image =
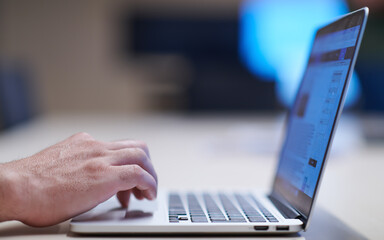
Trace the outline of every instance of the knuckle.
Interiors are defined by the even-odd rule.
[[[96,158],[105,156],[107,153],[105,149],[98,147],[96,147],[92,149],[90,153],[90,156]]]
[[[147,160],[147,156],[144,150],[140,148],[133,148],[131,149],[130,150],[130,151],[132,155],[132,156],[136,162],[143,162]]]
[[[139,140],[137,141],[136,141],[139,148],[143,149],[144,151],[148,151],[148,146],[146,142]]]
[[[91,139],[86,139],[88,140],[84,140],[79,143],[79,146],[82,150],[82,154],[83,158],[87,159],[94,158],[102,157],[106,155],[107,153],[107,149],[99,142],[95,140]]]
[[[138,165],[132,165],[132,172],[133,176],[137,179],[140,179],[144,177],[144,170]]]
[[[101,157],[106,155],[107,150],[103,145],[103,144],[97,141],[93,140],[88,140],[90,141],[85,142],[85,147],[88,148],[89,153],[91,157]]]
[[[92,139],[91,135],[86,132],[79,132],[75,134],[74,137],[82,139]]]
[[[85,165],[85,171],[89,173],[95,173],[104,172],[106,170],[107,166],[107,164],[101,161],[88,161]]]

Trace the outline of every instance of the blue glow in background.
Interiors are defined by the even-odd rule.
[[[342,0],[268,0],[247,0],[242,3],[240,10],[240,28],[239,51],[240,56],[245,65],[252,73],[266,81],[277,81],[276,90],[279,101],[285,106],[290,106],[293,102],[297,88],[301,80],[303,72],[306,66],[311,46],[315,32],[318,28],[328,23],[339,16],[348,12],[347,4]],[[346,107],[353,105],[358,99],[360,95],[360,88],[358,78],[354,72],[346,100]]]

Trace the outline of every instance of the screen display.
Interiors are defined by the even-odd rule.
[[[345,17],[319,30],[315,38],[306,70],[299,89],[294,106],[290,113],[285,141],[282,150],[273,191],[277,191],[302,213],[308,215],[327,153],[334,128],[337,115],[340,109],[342,97],[345,93],[346,85],[362,26],[363,14],[358,14]]]

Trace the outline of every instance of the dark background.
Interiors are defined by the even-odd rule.
[[[115,112],[133,114],[145,112],[196,112],[261,113],[280,112],[286,108],[277,100],[275,83],[250,73],[241,61],[238,54],[239,20],[239,7],[242,1],[228,0],[191,1],[155,0],[130,1],[108,0],[94,1],[56,0],[52,1],[0,0],[0,128],[7,128],[36,116],[60,112]],[[362,97],[350,110],[360,113],[382,113],[384,109],[384,9],[382,1],[367,1],[351,0],[348,7],[352,10],[368,5],[370,14],[356,67],[362,89]]]

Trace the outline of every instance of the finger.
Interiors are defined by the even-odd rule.
[[[110,142],[106,143],[108,149],[111,150],[118,150],[126,148],[140,148],[144,151],[145,151],[148,157],[150,157],[150,155],[148,147],[146,143],[142,141],[134,140],[120,140],[118,141]]]
[[[121,191],[117,193],[117,197],[120,203],[123,208],[127,208],[128,206],[129,201],[131,193],[131,191],[129,190],[125,191]]]
[[[122,191],[131,190],[132,188],[136,188],[142,192],[145,198],[152,200],[156,198],[157,192],[157,183],[153,176],[146,171],[138,165],[124,165],[120,166],[112,166],[112,172],[116,185],[117,191]]]
[[[141,200],[144,199],[144,195],[143,194],[139,189],[135,188],[131,190],[133,191],[132,192],[136,198],[137,199]]]
[[[151,162],[150,162],[148,157],[144,151],[140,148],[125,148],[127,149],[123,149],[116,151],[115,150],[112,154],[113,157],[110,160],[111,165],[115,166],[124,165],[129,165],[134,164],[138,165],[152,175],[156,181],[157,183],[157,175]]]
[[[83,139],[93,139],[93,137],[89,134],[85,132],[79,132],[75,134],[74,134],[68,138]]]

